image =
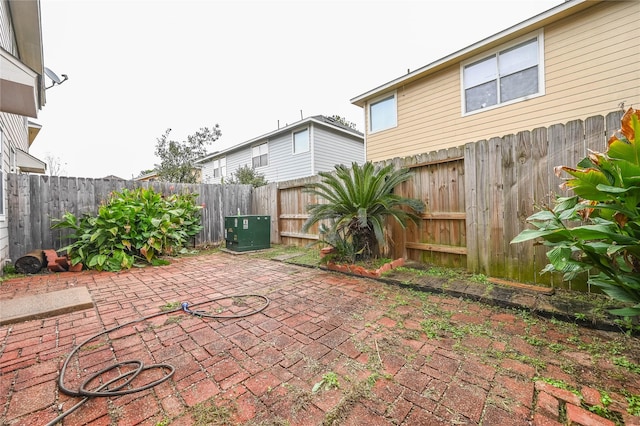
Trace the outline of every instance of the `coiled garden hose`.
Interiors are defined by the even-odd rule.
[[[53,426],[80,407],[92,397],[109,397],[127,395],[149,389],[164,382],[173,376],[175,369],[172,365],[164,363],[146,365],[140,360],[128,360],[113,364],[91,375],[75,390],[69,389],[65,384],[65,376],[67,368],[72,358],[85,345],[93,340],[125,327],[157,317],[181,311],[200,318],[223,319],[230,319],[246,317],[261,312],[269,305],[270,301],[266,296],[254,294],[245,295],[225,296],[194,304],[182,302],[180,307],[172,310],[159,312],[103,331],[92,336],[82,342],[69,353],[60,371],[58,382],[58,387],[63,393],[75,397],[83,397],[83,399],[51,421],[45,426]],[[212,313],[202,310],[193,310],[192,307],[196,307],[227,299],[236,299],[243,300],[248,298],[257,298],[263,301],[256,307],[247,312],[234,314]],[[164,373],[162,377],[158,379],[137,387],[129,387],[134,380],[142,373],[152,369],[160,369]],[[92,390],[89,388],[90,384],[99,382],[102,377],[113,371],[116,371],[123,367],[129,367],[130,369],[108,380]]]

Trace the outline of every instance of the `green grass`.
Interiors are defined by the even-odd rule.
[[[21,274],[17,272],[14,265],[12,264],[8,264],[4,266],[2,276],[0,276],[0,284],[5,281],[15,278],[21,278],[26,276],[25,274]]]
[[[180,307],[181,306],[181,302],[175,301],[173,302],[169,302],[164,305],[160,306],[160,310],[164,312],[171,311],[172,311]]]

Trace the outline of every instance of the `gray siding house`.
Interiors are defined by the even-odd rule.
[[[309,117],[266,134],[204,157],[196,162],[202,169],[202,183],[222,183],[241,166],[252,166],[257,172],[263,175],[268,182],[277,182],[316,175],[319,171],[332,171],[337,164],[363,163],[365,155],[363,134],[331,118],[320,115]]]
[[[46,163],[29,154],[29,149],[42,126],[34,120],[41,108],[45,105],[44,64],[39,0],[0,0],[0,275],[5,264],[9,262],[9,233],[7,197],[7,174],[12,173],[46,173]]]

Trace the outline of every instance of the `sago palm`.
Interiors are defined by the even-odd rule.
[[[393,193],[395,187],[411,178],[412,174],[408,169],[395,170],[392,164],[379,168],[368,162],[361,166],[354,162],[351,166],[337,165],[334,172],[319,172],[322,181],[308,185],[305,191],[316,195],[321,198],[322,202],[308,206],[309,217],[303,226],[303,231],[308,231],[310,227],[319,222],[329,223],[328,231],[334,236],[341,236],[352,245],[353,251],[363,258],[368,258],[379,254],[379,249],[385,245],[385,218],[392,217],[404,228],[409,220],[419,223],[420,217],[416,214],[424,211],[424,202],[401,196]],[[409,207],[408,211],[402,207]]]

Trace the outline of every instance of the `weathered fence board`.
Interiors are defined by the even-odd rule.
[[[488,141],[489,169],[489,198],[488,200],[490,233],[488,234],[489,244],[490,263],[491,267],[489,273],[490,276],[503,276],[505,272],[504,224],[504,180],[502,166],[502,148],[501,150],[502,138],[492,138]]]
[[[478,141],[478,156],[476,160],[478,166],[476,176],[477,198],[476,202],[478,213],[477,218],[478,226],[477,233],[478,231],[477,241],[478,243],[476,256],[478,257],[483,273],[489,275],[490,271],[490,249],[489,245],[490,239],[490,207],[489,203],[490,197],[489,169],[488,144],[487,140]]]
[[[478,192],[476,183],[477,169],[476,161],[470,161],[464,160],[464,172],[465,182],[470,184],[466,186],[465,197],[466,227],[467,253],[467,268],[472,271],[480,271],[480,260],[477,255],[479,243],[478,242],[478,209],[477,202]],[[477,155],[477,144],[469,143],[464,146],[465,158],[475,159]]]
[[[270,241],[277,244],[281,243],[278,225],[278,190],[277,183],[272,183],[253,189],[253,195],[252,206],[255,206],[251,214],[262,215],[270,215],[271,224],[270,229],[271,234]]]
[[[506,135],[503,139],[501,146],[501,171],[503,175],[503,229],[502,242],[504,249],[505,256],[504,263],[504,275],[515,276],[520,268],[518,259],[517,248],[510,244],[509,236],[514,234],[518,228],[518,223],[516,219],[518,217],[517,186],[518,181],[516,173],[515,162],[515,156],[517,140],[516,135]]]
[[[532,152],[534,175],[533,189],[535,210],[551,207],[553,201],[551,191],[551,179],[553,171],[549,168],[548,157],[548,147],[547,130],[544,128],[536,128],[531,132]],[[533,282],[541,284],[553,285],[553,276],[549,274],[541,276],[535,272],[542,270],[547,263],[546,253],[547,249],[541,245],[533,245],[533,260],[531,258],[533,275]],[[524,225],[519,223],[518,226],[509,231],[509,235],[513,236],[517,235]],[[518,281],[524,281],[524,277],[520,277]]]
[[[36,175],[23,175],[9,174],[8,179],[9,254],[11,259],[15,259],[35,249],[58,249],[69,243],[69,230],[50,229],[55,219],[59,219],[68,211],[79,217],[85,214],[96,214],[101,203],[108,201],[111,193],[125,188],[150,187],[157,191],[166,194],[188,191],[199,194],[196,203],[205,205],[202,211],[202,221],[203,229],[196,237],[194,243],[200,245],[219,243],[224,239],[224,217],[238,213],[249,214],[252,209],[252,187],[248,185],[229,185],[181,184],[154,182],[140,182],[120,180],[77,178]]]
[[[535,200],[533,182],[535,174],[533,171],[533,166],[531,133],[528,131],[517,133],[515,160],[517,186],[518,214],[514,219],[518,226],[513,230],[518,232],[526,227],[526,219],[533,213]],[[512,278],[519,281],[526,282],[536,282],[536,271],[532,268],[533,250],[533,243],[517,244],[516,249],[517,256],[522,266],[513,272]],[[505,235],[505,239],[511,240],[515,235]],[[522,265],[527,259],[531,263],[528,266]]]

